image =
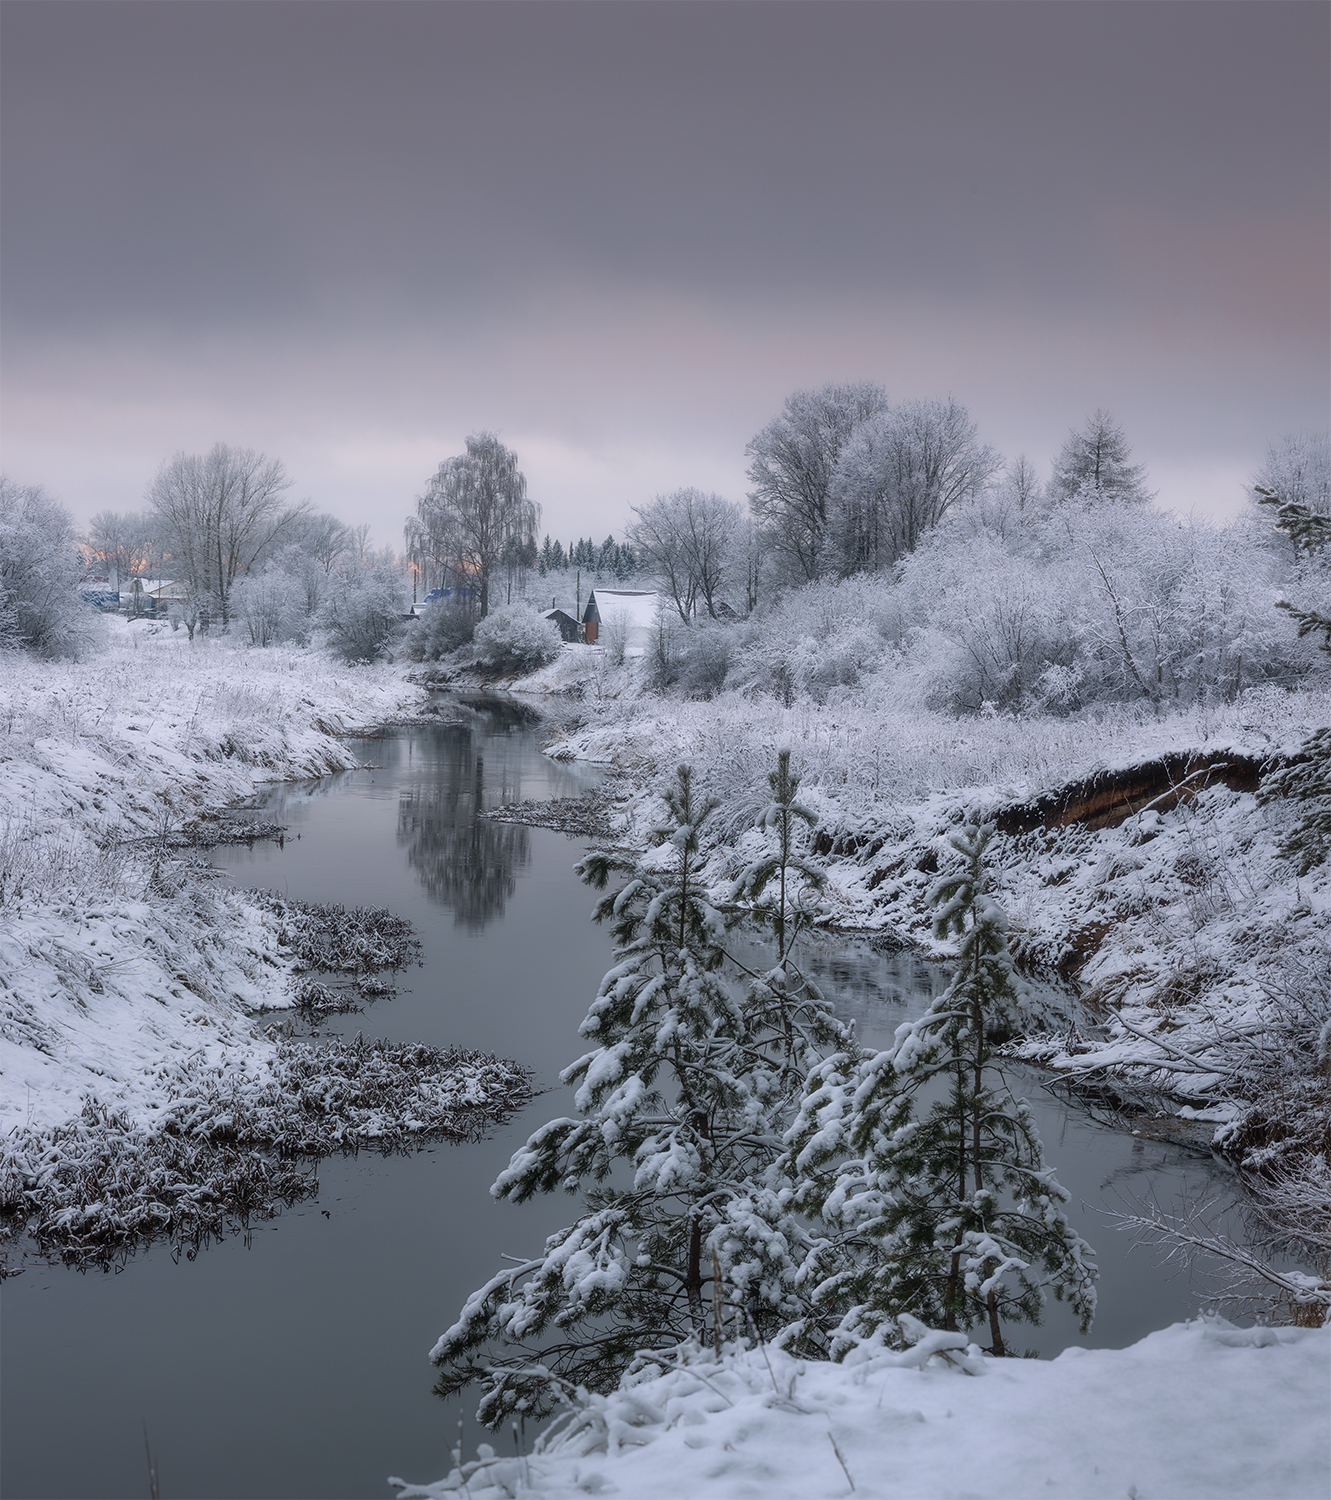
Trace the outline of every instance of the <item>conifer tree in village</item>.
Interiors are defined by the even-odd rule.
[[[502,1271],[470,1297],[458,1321],[438,1342],[431,1356],[443,1369],[435,1390],[450,1395],[474,1379],[482,1382],[481,1420],[495,1426],[509,1411],[542,1412],[568,1387],[612,1388],[641,1351],[777,1328],[810,1311],[795,1291],[794,1278],[806,1229],[789,1208],[774,1167],[809,1068],[850,1039],[794,965],[790,951],[806,905],[800,892],[819,878],[795,851],[795,831],[813,816],[796,802],[797,784],[784,754],[771,780],[774,800],[760,822],[775,831],[776,849],[745,871],[723,911],[700,882],[700,833],[716,804],[699,796],[689,767],[681,767],[665,799],[668,817],[654,835],[659,852],[646,858],[593,852],[578,869],[597,890],[624,878],[595,908],[594,919],[612,922],[616,957],[580,1030],[593,1046],[561,1075],[576,1087],[576,1116],[546,1123],[514,1157],[491,1191],[516,1203],[560,1187],[584,1195],[579,1217],[547,1240],[543,1254]],[[760,975],[726,957],[726,924],[755,910],[778,934],[778,963]]]
[[[905,1312],[931,1326],[960,1332],[983,1324],[993,1354],[1005,1354],[1004,1320],[1039,1322],[1046,1287],[1071,1302],[1085,1332],[1094,1313],[1096,1270],[1092,1250],[1070,1226],[1063,1207],[1069,1196],[1048,1167],[1029,1104],[1011,1094],[992,1062],[992,1041],[1017,1022],[1005,913],[991,894],[983,856],[993,828],[966,827],[950,840],[962,863],[934,886],[935,934],[960,938],[953,981],[919,1018],[898,1028],[893,1046],[875,1055],[844,1053],[812,1068],[799,1117],[789,1135],[785,1168],[799,1183],[795,1201],[820,1222],[824,1235],[802,1267],[801,1278],[821,1316],[787,1330],[786,1342],[838,1355],[877,1331],[891,1337],[894,1319]],[[828,1314],[841,1315],[827,1338]]]

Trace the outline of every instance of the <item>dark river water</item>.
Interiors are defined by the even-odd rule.
[[[534,1127],[571,1107],[558,1090],[557,1072],[584,1049],[575,1033],[610,959],[609,937],[588,920],[593,897],[571,871],[586,843],[562,834],[478,820],[477,809],[523,799],[575,795],[596,784],[596,770],[547,760],[531,717],[503,708],[354,744],[364,769],[266,792],[263,812],[290,828],[285,845],[218,850],[215,860],[238,884],[277,889],[306,900],[387,906],[413,922],[424,944],[425,966],[404,974],[395,997],[336,1020],[335,1030],[495,1051],[527,1063],[547,1092],[483,1144],[443,1145],[406,1157],[334,1159],[319,1164],[320,1196],[177,1264],[160,1245],[135,1255],[119,1273],[82,1273],[38,1263],[4,1283],[0,1401],[0,1492],[5,1496],[146,1496],[145,1422],[166,1497],[387,1497],[389,1473],[423,1482],[448,1472],[461,1406],[434,1398],[427,1350],[506,1254],[528,1256],[571,1211],[564,1197],[520,1207],[492,1202],[488,1186]],[[1228,1191],[1227,1176],[1203,1157],[1105,1128],[1063,1105],[1026,1075],[1051,1163],[1073,1195],[1074,1222],[1100,1253],[1100,1313],[1086,1344],[1114,1348],[1197,1311],[1198,1291],[1115,1230],[1107,1214],[1149,1200],[1165,1206]],[[805,958],[866,1042],[886,1042],[942,977],[917,960],[842,938],[822,940]],[[1012,1344],[1053,1353],[1078,1339],[1071,1314],[1054,1304],[1041,1330],[1011,1329]],[[472,1420],[467,1408],[468,1451],[482,1435]]]

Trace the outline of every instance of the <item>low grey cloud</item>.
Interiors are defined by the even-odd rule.
[[[162,457],[223,438],[278,452],[315,500],[392,538],[428,472],[474,428],[495,427],[517,448],[555,534],[619,529],[628,504],[686,482],[743,494],[743,444],[792,388],[835,378],[880,378],[894,397],[952,392],[970,405],[990,441],[1043,461],[1092,406],[1115,410],[1170,503],[1226,511],[1269,436],[1325,422],[1328,399],[1327,9],[1306,4],[767,5],[29,4],[4,7],[4,424],[8,468],[47,483],[80,512],[135,503]]]

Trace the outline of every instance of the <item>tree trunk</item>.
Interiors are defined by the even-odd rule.
[[[691,1221],[687,1271],[685,1285],[693,1330],[701,1339],[705,1333],[705,1320],[702,1295],[701,1245],[702,1241],[701,1220],[695,1215]]]

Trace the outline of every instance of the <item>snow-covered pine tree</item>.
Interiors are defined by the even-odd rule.
[[[625,882],[598,902],[593,917],[611,922],[617,957],[581,1029],[594,1047],[563,1072],[563,1081],[577,1085],[575,1117],[552,1120],[533,1135],[493,1186],[495,1196],[518,1202],[559,1187],[585,1195],[576,1222],[548,1238],[543,1255],[500,1272],[469,1299],[459,1320],[437,1343],[431,1357],[443,1368],[436,1389],[447,1396],[475,1379],[482,1383],[481,1420],[495,1426],[510,1411],[539,1412],[552,1404],[555,1386],[610,1389],[642,1349],[736,1334],[749,1317],[776,1327],[804,1311],[794,1288],[799,1222],[787,1206],[774,1166],[808,1065],[821,1059],[820,1044],[845,1045],[845,1034],[810,987],[755,975],[748,994],[738,998],[726,975],[726,920],[700,882],[700,831],[716,805],[698,796],[689,767],[680,767],[654,841],[669,848],[669,858],[591,853],[579,867],[584,880],[602,890],[618,875]],[[785,892],[792,886],[789,829],[786,825],[785,859],[767,873]],[[756,866],[747,894],[760,896],[766,884]],[[789,816],[799,818],[786,765]]]
[[[1130,464],[1131,450],[1122,426],[1114,422],[1110,413],[1097,409],[1080,430],[1071,432],[1054,463],[1051,491],[1063,501],[1079,496],[1091,502],[1110,500],[1121,503],[1145,504],[1154,497],[1145,487],[1146,466]]]
[[[789,1133],[785,1169],[799,1180],[795,1201],[819,1220],[826,1234],[802,1268],[801,1285],[814,1284],[813,1301],[824,1311],[816,1323],[793,1324],[788,1339],[809,1346],[832,1312],[841,1314],[828,1345],[835,1356],[903,1313],[952,1331],[987,1324],[992,1353],[1004,1354],[1003,1320],[1039,1321],[1046,1287],[1071,1302],[1085,1331],[1094,1313],[1096,1269],[1092,1250],[1070,1226],[1063,1207],[1069,1196],[1046,1163],[1031,1109],[1011,1093],[992,1059],[992,1037],[1012,1028],[1017,1018],[1005,913],[990,892],[984,856],[993,828],[965,827],[950,839],[963,863],[934,885],[935,934],[960,937],[953,981],[919,1018],[898,1028],[893,1046],[871,1057],[848,1051],[812,1068],[800,1115]]]
[[[794,1306],[791,1253],[805,1255],[811,1247],[807,1226],[792,1216],[790,1184],[777,1167],[782,1135],[793,1120],[809,1071],[830,1054],[853,1044],[853,1031],[835,1018],[817,985],[799,968],[794,956],[800,930],[818,910],[817,897],[827,877],[799,849],[800,828],[813,829],[818,816],[798,800],[799,780],[790,768],[791,752],[784,748],[768,778],[772,799],[757,819],[757,827],[771,831],[771,848],[743,871],[735,886],[731,911],[771,930],[776,947],[775,962],[766,972],[750,972],[744,1003],[750,1087],[766,1108],[768,1124],[777,1130],[766,1150],[766,1168],[749,1193],[738,1194],[727,1203],[725,1232],[718,1235],[727,1277],[751,1327],[765,1338],[788,1323]],[[756,1284],[753,1278],[773,1269],[763,1248],[778,1234],[781,1252],[774,1263],[781,1280]],[[802,1305],[801,1316],[809,1316],[813,1309]]]

